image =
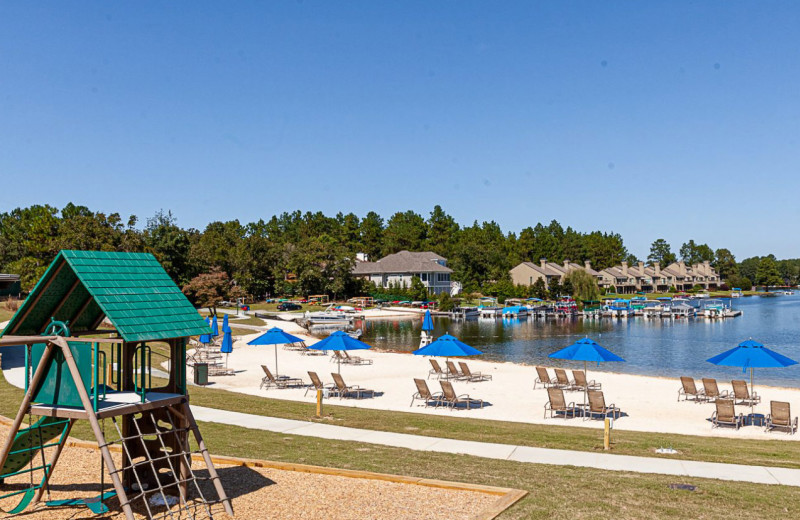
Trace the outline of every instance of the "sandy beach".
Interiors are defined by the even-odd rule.
[[[593,428],[603,428],[603,420],[543,418],[547,392],[542,388],[533,389],[536,374],[534,366],[483,361],[478,358],[465,359],[472,371],[492,375],[493,380],[482,382],[452,382],[456,392],[485,400],[487,404],[483,409],[458,410],[408,405],[415,390],[413,378],[426,378],[431,367],[428,358],[411,354],[363,350],[355,352],[358,356],[373,360],[371,365],[341,365],[341,373],[346,383],[372,389],[380,393],[375,398],[355,399],[329,398],[329,404],[450,416]],[[796,440],[800,437],[778,432],[766,433],[760,426],[747,426],[737,430],[730,428],[712,428],[709,419],[715,409],[714,403],[677,402],[679,383],[676,379],[594,371],[589,366],[588,377],[601,383],[607,405],[612,403],[622,409],[623,416],[614,422],[615,429],[692,435],[787,440]],[[315,398],[313,391],[304,396],[305,389],[258,389],[263,375],[260,365],[265,364],[275,372],[275,346],[247,346],[247,342],[259,334],[238,338],[227,365],[237,371],[235,376],[212,378],[214,388],[255,395],[313,403]],[[331,373],[337,371],[337,364],[328,356],[310,356],[278,346],[278,366],[280,374],[309,380],[308,371],[315,371],[325,383],[333,383]],[[795,389],[760,386],[756,377],[756,391],[763,399],[755,408],[756,413],[769,414],[769,400],[790,401],[793,415],[800,412],[800,390]],[[295,324],[279,321],[267,321],[267,327],[276,326],[305,339],[310,346],[319,340],[304,334],[305,330]],[[568,402],[583,403],[583,392],[564,392]],[[438,380],[433,378],[427,381],[432,392],[441,391]],[[731,390],[730,380],[718,380],[720,390]],[[736,406],[736,413],[749,413],[750,406]],[[732,368],[731,379],[743,379],[741,372]],[[702,374],[687,374],[695,377],[700,389]],[[576,363],[563,368],[578,368]]]

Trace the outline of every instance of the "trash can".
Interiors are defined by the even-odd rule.
[[[204,386],[208,384],[208,375],[209,371],[207,363],[195,363],[194,366],[194,381],[195,385],[200,385]]]

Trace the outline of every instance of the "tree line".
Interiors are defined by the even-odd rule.
[[[153,253],[176,282],[183,288],[200,275],[213,273],[217,280],[221,272],[240,291],[258,299],[268,295],[327,294],[336,298],[368,293],[373,289],[351,275],[357,253],[366,253],[372,261],[401,250],[419,251],[430,250],[447,258],[455,280],[461,281],[465,292],[514,294],[508,271],[522,261],[538,262],[541,257],[559,263],[567,259],[580,263],[589,260],[597,270],[627,261],[633,263],[639,260],[627,250],[620,234],[600,231],[581,232],[555,222],[526,227],[517,233],[504,230],[494,221],[460,225],[438,205],[426,217],[413,211],[397,212],[386,219],[372,211],[361,217],[349,212],[328,216],[320,212],[289,212],[245,224],[237,220],[211,222],[202,230],[181,227],[172,212],[159,211],[141,225],[136,215],[124,218],[117,213],[106,214],[70,203],[61,209],[46,205],[35,205],[0,213],[0,272],[20,274],[24,291],[29,291],[61,248],[112,251],[144,251]],[[714,249],[690,240],[674,255],[664,239],[654,241],[648,262],[660,261],[664,265],[679,257],[690,263],[708,260],[725,276],[745,287],[746,282],[779,285],[776,281],[796,283],[800,269],[800,260],[778,260],[772,255],[750,258],[738,263],[728,249]]]

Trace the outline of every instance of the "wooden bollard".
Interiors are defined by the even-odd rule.
[[[318,418],[322,418],[323,406],[322,402],[323,398],[323,392],[321,389],[317,389],[317,400],[316,415]]]
[[[604,422],[604,450],[610,450],[610,419],[606,418]]]

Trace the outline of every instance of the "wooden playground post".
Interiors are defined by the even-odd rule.
[[[234,515],[230,500],[227,496],[223,488],[219,477],[200,433],[199,428],[194,418],[188,403],[183,403],[183,412],[193,433],[199,449],[207,467],[210,476],[218,496],[227,514],[232,517]]]
[[[316,415],[319,419],[320,418],[322,417],[323,409],[323,392],[321,389],[317,389],[316,394],[317,398],[316,405]]]
[[[59,444],[58,444],[50,462],[50,466],[51,470],[49,472],[45,472],[45,479],[43,485],[37,490],[31,503],[35,505],[40,501],[45,490],[48,485],[52,470],[56,465],[66,443],[75,421],[74,419],[70,419],[66,429],[61,438]]]
[[[610,419],[606,418],[605,417],[604,424],[604,450],[610,450]]]
[[[67,342],[62,337],[57,337],[52,340],[60,346],[73,379],[82,403],[86,412],[89,421],[98,443],[103,458],[110,476],[124,513],[127,520],[135,520],[131,506],[127,498],[127,495],[117,473],[113,458],[110,453],[102,430],[93,408],[92,402],[86,390],[81,377],[80,372],[70,350]]]

